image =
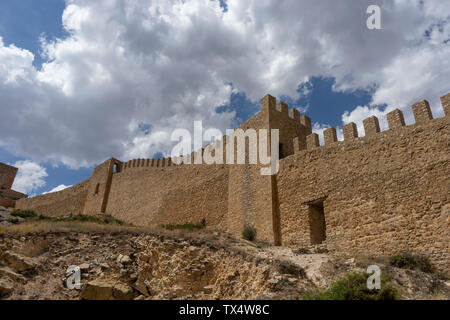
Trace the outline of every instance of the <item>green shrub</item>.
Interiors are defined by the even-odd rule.
[[[102,224],[113,224],[122,225],[126,224],[121,220],[117,219],[110,215],[86,215],[78,214],[80,215],[75,215],[68,218],[65,218],[62,220],[67,221],[75,221],[86,222]]]
[[[17,218],[11,218],[7,221],[14,224],[15,224],[19,223],[19,219]]]
[[[367,288],[367,280],[370,275],[363,273],[350,273],[343,278],[337,281],[327,290],[315,292],[305,292],[302,297],[305,300],[395,300],[399,298],[399,296],[396,289],[390,286],[386,278],[382,276],[381,281],[381,289],[375,289],[371,290]]]
[[[403,253],[389,257],[389,265],[399,268],[413,270],[419,270],[423,272],[430,273],[435,271],[428,257],[421,255],[415,255],[408,253]]]
[[[206,227],[206,221],[204,218],[200,223],[194,224],[196,223],[189,223],[174,225],[172,224],[162,225],[163,228],[173,231],[174,230],[184,230],[191,231],[198,230],[202,229]]]
[[[245,240],[252,241],[256,238],[256,233],[257,233],[256,229],[252,226],[250,225],[246,225],[243,230],[242,235]]]
[[[103,217],[103,223],[106,224],[114,224],[123,225],[124,223],[124,222],[118,219],[117,219],[110,215],[106,215],[104,216]]]
[[[38,215],[34,212],[30,210],[23,211],[19,210],[15,210],[10,213],[14,217],[18,217],[26,219],[36,220],[45,220],[59,222],[73,221],[82,222],[87,222],[99,224],[108,224],[125,225],[126,223],[109,215],[104,214],[90,215],[84,215],[80,214],[76,215],[70,215],[63,217],[51,217],[43,215]]]
[[[19,210],[13,210],[11,213],[12,216],[17,217],[23,218],[25,219],[29,218],[33,218],[37,216],[35,212],[31,210],[23,210],[25,211]]]

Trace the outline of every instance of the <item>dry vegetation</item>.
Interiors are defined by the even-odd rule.
[[[0,227],[0,235],[15,234],[21,234],[23,235],[33,233],[50,233],[73,232],[82,232],[86,233],[97,232],[144,232],[148,231],[141,228],[130,226],[113,225],[105,224],[100,224],[93,222],[67,221],[44,221],[31,221],[18,224],[8,227]]]
[[[208,227],[203,223],[148,228],[136,227],[105,215],[91,216],[69,216],[62,218],[50,218],[27,213],[21,222],[6,227],[0,226],[0,255],[9,252],[19,255],[37,265],[33,273],[19,274],[17,280],[6,279],[7,283],[0,283],[0,296],[12,299],[92,299],[104,297],[116,299],[325,299],[449,299],[449,282],[444,275],[420,271],[428,263],[424,258],[406,254],[393,257],[341,257],[311,248],[289,249],[241,239],[237,239]],[[379,294],[374,294],[364,289],[364,270],[371,264],[380,265],[384,274],[389,276],[388,286],[389,290]],[[83,291],[68,291],[63,282],[68,265],[88,264],[89,268],[83,276]],[[6,267],[0,261],[0,282],[4,279]],[[103,297],[95,294],[100,288],[109,288]],[[8,294],[2,293],[2,285],[12,288]],[[156,270],[159,277],[149,276]]]

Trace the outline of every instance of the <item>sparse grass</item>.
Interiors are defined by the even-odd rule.
[[[66,217],[50,217],[42,215],[35,215],[27,214],[28,218],[20,223],[18,218],[13,218],[9,221],[15,224],[9,227],[0,227],[0,235],[13,233],[26,234],[36,232],[67,232],[71,231],[82,232],[110,231],[112,232],[125,230],[126,231],[134,231],[138,229],[124,222],[109,215],[94,215],[90,216],[86,215],[77,215]]]
[[[199,224],[190,224],[169,226],[164,228],[153,226],[140,227],[131,225],[108,215],[99,214],[94,216],[77,215],[62,217],[50,217],[43,215],[28,219],[24,221],[8,227],[0,226],[0,235],[12,235],[16,234],[23,235],[34,233],[68,233],[72,232],[89,233],[124,233],[122,232],[137,234],[153,234],[184,237],[192,237],[198,234],[200,237],[209,237],[208,233],[204,235],[200,235],[200,233],[193,233],[188,231],[204,229],[206,225],[206,221],[204,218]]]
[[[117,219],[110,215],[101,214],[93,215],[84,215],[80,214],[76,215],[72,215],[64,217],[51,217],[43,215],[38,215],[32,211],[25,211],[15,210],[11,212],[11,216],[18,217],[28,220],[27,221],[37,220],[41,220],[59,222],[77,221],[82,222],[88,222],[102,224],[110,224],[125,225],[126,223],[118,219]],[[16,223],[19,222],[17,218]]]
[[[395,255],[388,258],[388,262],[391,266],[399,268],[413,270],[417,270],[428,273],[432,273],[436,271],[435,270],[428,257],[421,255],[415,255],[408,253],[400,253],[402,254]]]
[[[37,216],[35,212],[31,210],[23,210],[25,211],[19,210],[13,210],[11,213],[11,215],[15,217],[19,217],[25,219],[33,218]]]
[[[53,218],[43,215],[39,215],[38,218],[38,220],[52,220]]]
[[[204,218],[200,223],[194,224],[196,223],[189,223],[174,225],[175,224],[170,224],[162,225],[161,227],[167,230],[173,231],[174,230],[185,230],[191,232],[195,230],[197,230],[204,229],[206,226],[206,221]]]
[[[111,224],[124,225],[126,224],[122,221],[113,217],[110,215],[102,215],[98,214],[100,215],[75,215],[71,217],[61,219],[64,221],[73,221],[88,222],[102,224]],[[44,220],[47,218],[48,220],[47,216]]]
[[[246,225],[243,230],[242,235],[245,240],[251,241],[255,240],[257,232],[257,231],[254,227],[250,225]]]
[[[367,288],[367,281],[368,275],[364,273],[350,273],[333,284],[330,289],[321,291],[311,292],[307,292],[302,295],[303,300],[395,300],[399,299],[399,295],[396,289],[389,285],[388,279],[384,276],[381,277],[381,289],[377,290],[371,290]]]
[[[138,232],[145,231],[144,229],[131,226],[126,226],[114,224],[102,224],[90,222],[70,221],[40,220],[33,220],[10,226],[11,227],[4,227],[0,226],[0,235],[13,234],[19,234],[42,233],[65,232],[81,232],[86,233],[103,232],[107,233],[118,232]]]

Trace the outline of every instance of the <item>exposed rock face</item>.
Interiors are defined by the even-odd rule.
[[[117,258],[117,262],[123,265],[127,265],[131,263],[131,260],[129,256],[120,254]]]
[[[81,294],[81,298],[88,300],[108,300],[112,298],[113,292],[114,282],[110,280],[94,280],[87,283]]]
[[[14,284],[10,279],[2,279],[4,278],[0,279],[0,298],[9,294],[12,292]]]
[[[35,269],[37,265],[35,261],[32,259],[13,252],[7,251],[3,253],[3,258],[8,265],[15,270],[19,272],[27,272],[31,271]]]
[[[228,252],[223,249],[212,249],[206,246],[193,246],[186,242],[162,241],[155,239],[139,241],[139,247],[143,249],[138,255],[138,276],[137,283],[145,285],[152,298],[158,299],[202,296],[214,299],[236,299],[240,298],[249,299],[255,299],[268,289],[268,279],[270,275],[270,268],[265,264],[246,260],[241,256]]]
[[[3,279],[8,278],[13,281],[16,282],[20,283],[24,283],[26,282],[26,278],[22,275],[18,273],[17,273],[8,267],[0,267],[0,277]]]
[[[132,300],[136,295],[131,287],[123,283],[119,282],[114,285],[113,290],[113,297],[118,300]]]
[[[108,279],[97,279],[87,283],[81,293],[81,298],[87,300],[115,300],[113,299],[122,300],[132,300],[136,295],[131,287],[126,284],[114,280]]]
[[[260,248],[249,242],[233,239],[221,234],[208,235],[196,238],[126,233],[89,234],[85,233],[42,234],[22,236],[0,235],[0,299],[79,299],[94,300],[169,299],[299,299],[304,290],[328,286],[341,275],[354,270],[361,271],[367,266],[353,259],[342,259],[329,254],[298,254],[287,248],[273,247]],[[439,293],[448,299],[450,288],[435,275],[384,267],[383,272],[389,272],[397,286],[405,289],[402,293],[405,298],[430,299]],[[68,279],[66,273],[69,266],[79,266],[81,281],[81,290],[70,290],[66,285]]]
[[[0,225],[8,227],[7,226],[13,225],[12,224],[10,221],[14,218],[13,217],[10,213],[10,211],[1,206],[0,207]]]

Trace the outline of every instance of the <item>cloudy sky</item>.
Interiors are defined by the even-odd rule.
[[[0,161],[19,166],[20,172],[14,188],[29,194],[38,194],[76,183],[90,176],[93,166],[112,156],[125,160],[140,157],[156,157],[169,154],[171,149],[170,134],[176,128],[193,129],[193,120],[203,120],[204,127],[233,128],[259,111],[259,99],[268,92],[310,116],[318,133],[328,126],[339,127],[354,120],[363,136],[362,119],[377,114],[386,129],[384,114],[396,108],[404,109],[407,125],[414,122],[409,106],[422,98],[429,99],[435,118],[444,115],[438,98],[450,90],[450,2],[438,0],[345,0],[285,0],[229,0],[225,1],[205,0],[18,0],[0,2]],[[366,26],[368,6],[374,4],[381,7],[381,30],[369,30]]]

